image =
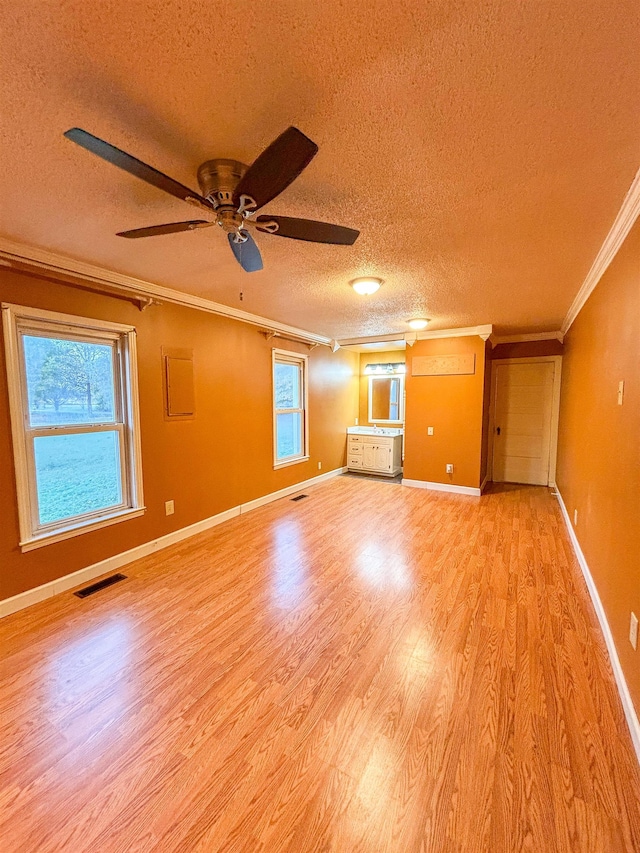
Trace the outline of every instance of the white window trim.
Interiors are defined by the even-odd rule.
[[[296,352],[273,348],[272,353],[272,402],[273,424],[273,466],[274,470],[286,467],[309,460],[309,419],[308,394],[308,356]],[[285,362],[294,363],[302,366],[302,395],[303,409],[288,410],[302,413],[303,429],[303,452],[297,456],[279,460],[277,456],[277,413],[286,410],[277,410],[275,403],[275,371],[277,362]]]
[[[141,516],[145,510],[143,495],[136,342],[135,327],[11,304],[3,302],[2,307],[9,398],[17,492],[20,537],[19,546],[24,552],[128,519]],[[119,430],[125,438],[121,443],[121,453],[126,454],[129,463],[124,466],[127,476],[127,505],[78,517],[41,530],[34,530],[34,497],[32,493],[35,478],[30,474],[31,454],[28,449],[28,436],[25,427],[26,395],[19,348],[21,328],[37,327],[38,322],[51,326],[58,333],[81,337],[85,332],[89,341],[101,333],[103,338],[111,336],[121,342],[123,357],[117,361],[123,365],[124,375],[120,384],[124,392],[121,402],[125,417],[125,426]],[[101,425],[93,425],[90,431],[99,431]]]

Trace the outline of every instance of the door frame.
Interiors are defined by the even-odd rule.
[[[561,380],[562,372],[562,355],[554,355],[552,356],[544,356],[500,359],[492,360],[491,371],[491,389],[489,423],[489,444],[488,453],[489,463],[488,468],[493,482],[494,456],[495,414],[497,387],[497,366],[512,364],[538,363],[545,362],[554,364],[550,434],[549,466],[547,480],[547,486],[555,487],[557,456]]]

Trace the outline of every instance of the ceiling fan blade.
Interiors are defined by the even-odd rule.
[[[249,209],[257,210],[281,193],[304,169],[310,162],[318,151],[318,146],[296,128],[292,126],[285,131],[260,154],[241,179],[234,192],[234,202],[240,206],[242,194],[248,196],[257,204]]]
[[[137,238],[155,236],[186,231],[209,226],[216,224],[215,222],[200,220],[189,221],[165,224],[143,228],[135,229],[117,233],[116,236],[128,238]]]
[[[293,239],[321,243],[344,245],[352,245],[359,235],[359,231],[345,227],[328,223],[298,218],[277,216],[262,215],[257,217],[255,221],[257,229],[272,234]],[[277,227],[269,226],[273,222]]]
[[[236,243],[233,234],[227,234],[229,243],[236,259],[247,273],[261,270],[263,266],[262,258],[258,247],[252,237],[247,234],[247,239],[243,242]]]
[[[213,205],[197,193],[134,157],[101,139],[79,128],[72,128],[64,133],[64,136],[94,154],[134,176],[182,200],[194,203],[209,210],[213,209]]]

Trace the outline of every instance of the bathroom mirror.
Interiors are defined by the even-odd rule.
[[[402,423],[404,419],[404,375],[396,375],[388,376],[369,376],[368,397],[368,419],[370,423]]]

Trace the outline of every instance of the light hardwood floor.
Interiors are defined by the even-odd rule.
[[[640,851],[640,777],[601,636],[554,499],[545,487],[502,487],[480,499],[342,477],[313,488],[300,503],[284,499],[124,568],[129,579],[83,601],[67,593],[1,621],[0,640],[4,658],[1,689],[0,835],[4,853],[183,851],[266,853],[553,853]]]

